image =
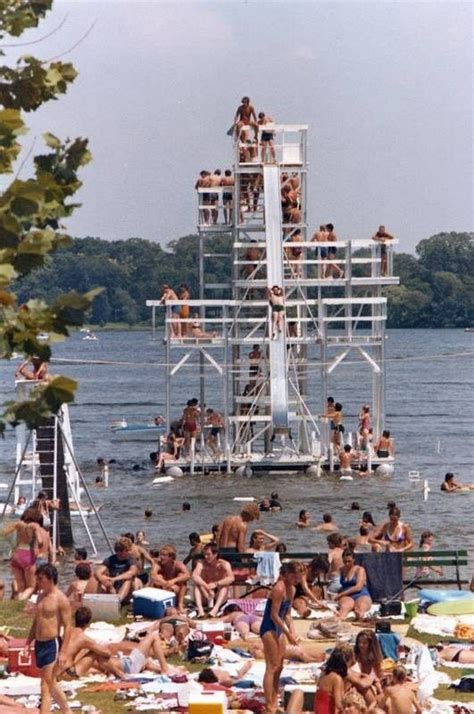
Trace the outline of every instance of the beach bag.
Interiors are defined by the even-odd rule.
[[[194,661],[208,658],[212,651],[213,645],[205,634],[200,631],[194,631],[189,637],[188,642],[187,659],[190,661]]]
[[[458,692],[465,693],[474,693],[474,677],[466,676],[467,677],[462,677],[458,684],[451,684],[450,687],[454,689]]]

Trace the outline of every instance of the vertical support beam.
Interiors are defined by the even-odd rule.
[[[169,324],[166,321],[165,328],[165,339],[166,379],[165,391],[166,401],[166,424],[167,434],[169,433],[171,420],[171,384],[172,374],[171,359],[170,336]],[[169,307],[166,308],[166,313],[168,313]]]

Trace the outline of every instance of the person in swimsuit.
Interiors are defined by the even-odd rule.
[[[393,440],[390,435],[390,431],[384,430],[375,445],[375,452],[379,458],[386,458],[394,456],[394,445]]]
[[[190,313],[190,308],[188,304],[180,306],[179,315],[180,321],[179,325],[181,337],[186,337],[188,330],[188,322],[185,322],[188,320]],[[178,296],[180,300],[191,300],[191,294],[188,285],[183,283],[178,289]]]
[[[364,697],[367,706],[375,706],[378,698],[382,693],[380,681],[383,676],[382,664],[383,656],[377,637],[374,631],[369,629],[363,629],[357,635],[354,647],[354,660],[349,669],[348,680]]]
[[[296,645],[297,641],[293,622],[290,614],[296,586],[305,575],[305,567],[303,563],[296,561],[282,564],[278,581],[273,587],[267,600],[260,630],[260,635],[263,644],[265,660],[265,672],[263,682],[263,687],[265,699],[265,714],[275,714],[278,708],[279,678],[282,670],[285,653],[285,638],[291,644]]]
[[[65,694],[57,682],[58,671],[63,670],[66,665],[66,653],[70,644],[71,628],[71,608],[68,598],[57,588],[58,576],[57,568],[47,563],[36,570],[36,586],[40,594],[37,602],[34,619],[24,647],[25,653],[29,653],[30,644],[34,640],[36,663],[40,670],[41,684],[41,699],[40,714],[50,714],[52,710],[52,698],[57,703],[61,711],[65,714],[72,714]],[[62,627],[62,641],[60,637]]]
[[[192,402],[192,400],[188,400],[185,408],[183,411],[182,419],[184,436],[184,446],[187,451],[189,451],[191,440],[196,438],[201,415],[200,411]]]
[[[173,305],[171,308],[171,320],[170,327],[171,337],[178,338],[180,337],[180,326],[178,321],[180,310],[180,305]],[[174,301],[179,299],[175,291],[168,285],[164,284],[162,287],[162,293],[160,301],[160,304],[166,305],[166,301]]]
[[[206,411],[206,424],[211,427],[208,435],[205,441],[206,445],[210,448],[213,456],[216,460],[220,459],[221,455],[219,447],[218,437],[224,426],[224,420],[221,414],[209,407]]]
[[[254,106],[252,105],[248,96],[244,96],[241,101],[241,105],[237,108],[234,120],[235,136],[238,138],[243,127],[250,126],[254,129],[256,140],[258,137],[258,128],[257,118]]]
[[[418,566],[415,573],[416,577],[427,577],[433,573],[442,577],[443,574],[443,568],[439,566],[429,565],[430,558],[428,555],[425,560],[427,561],[427,565],[423,566]],[[434,538],[433,532],[426,530],[421,533],[419,546],[420,550],[428,552],[432,549]]]
[[[210,608],[209,611],[209,617],[216,617],[220,609],[226,601],[229,593],[229,587],[235,580],[229,561],[219,558],[219,550],[217,544],[210,542],[203,548],[204,559],[199,561],[193,571],[192,576],[195,586],[195,600],[198,611],[198,618],[205,618],[203,602],[207,602]]]
[[[369,433],[371,426],[371,422],[370,407],[367,405],[363,405],[359,413],[359,421],[358,436],[359,448],[365,450],[367,449],[367,445]]]
[[[223,194],[224,218],[225,224],[231,224],[232,220],[233,192],[225,191]],[[229,168],[224,171],[224,176],[221,181],[221,186],[226,187],[233,187],[235,182],[232,172]]]
[[[344,692],[344,680],[347,675],[347,665],[343,654],[336,649],[331,654],[318,681],[315,699],[315,705],[314,710],[315,714],[338,714],[341,712],[342,700]]]
[[[261,141],[260,148],[261,146],[261,157],[262,163],[276,163],[276,158],[274,142],[274,132],[262,130],[260,139]],[[263,111],[258,114],[258,119],[257,124],[261,127],[273,123],[273,119],[265,114]],[[269,151],[272,160],[271,162],[267,162],[268,153]]]
[[[296,524],[297,527],[301,528],[305,528],[310,527],[311,523],[310,515],[306,509],[302,509],[299,513],[298,520]]]
[[[243,640],[247,640],[251,634],[259,634],[262,621],[262,617],[252,614],[244,613],[240,607],[236,604],[233,603],[226,606],[223,611],[223,621],[232,625]]]
[[[22,600],[27,599],[35,589],[35,567],[39,548],[45,537],[49,537],[41,527],[42,518],[37,510],[28,507],[19,520],[7,526],[1,533],[5,536],[16,533],[16,545],[11,557],[10,564],[13,579],[12,588],[13,597]]]
[[[372,534],[369,540],[372,543],[377,543],[384,547],[387,552],[403,552],[413,549],[413,538],[411,528],[400,520],[401,514],[399,508],[395,506],[389,509],[389,519],[376,529]]]
[[[198,192],[199,220],[200,225],[206,226],[210,224],[210,219],[211,213],[208,207],[210,204],[210,192],[206,191]],[[209,171],[205,170],[201,170],[195,185],[195,190],[204,189],[209,189],[211,186],[211,176]]]
[[[340,571],[340,590],[335,596],[335,600],[339,606],[338,616],[343,621],[350,612],[354,611],[357,619],[362,620],[364,616],[372,606],[372,600],[369,592],[367,588],[367,578],[365,570],[362,566],[355,565],[353,550],[346,548],[342,555],[343,565]]]
[[[337,257],[337,248],[334,246],[329,246],[327,255],[328,259],[328,268],[330,272],[329,277],[334,277],[334,271],[337,271],[337,277],[340,279],[344,277],[344,271],[336,263],[330,262]],[[334,226],[331,222],[326,225],[327,234],[326,241],[330,243],[333,243],[338,241],[337,235],[335,233]],[[327,273],[325,277],[328,277]]]
[[[441,659],[452,662],[457,662],[461,664],[474,664],[474,645],[448,645],[440,645],[437,647],[439,656]]]
[[[385,226],[381,225],[376,233],[372,236],[372,240],[381,243],[381,277],[386,276],[388,271],[388,266],[387,251],[386,242],[394,239],[394,236],[390,234],[386,231]]]
[[[319,600],[324,597],[324,588],[321,582],[321,576],[325,579],[329,570],[329,563],[327,558],[323,555],[318,555],[313,558],[309,564],[305,566],[305,574],[296,587],[293,607],[300,617],[304,618],[310,616],[311,612],[311,608],[322,608],[323,606]]]
[[[20,380],[34,380],[41,381],[47,379],[48,375],[48,364],[42,360],[37,356],[33,356],[20,364],[15,373],[15,379]]]
[[[282,333],[284,326],[284,316],[285,312],[284,303],[284,294],[282,288],[276,285],[271,288],[266,290],[268,299],[270,303],[272,312],[272,339],[276,339],[277,333]]]
[[[191,628],[195,626],[195,622],[185,615],[179,613],[177,608],[173,607],[165,609],[165,616],[160,620],[158,625],[161,636],[169,643],[175,637],[178,646],[182,646],[185,642],[190,632]]]
[[[152,566],[150,576],[150,582],[151,586],[174,592],[177,599],[177,608],[180,613],[184,612],[184,600],[186,593],[186,585],[191,576],[190,573],[184,564],[176,559],[177,554],[174,546],[167,544],[162,547],[159,551],[158,558],[152,560]]]
[[[454,481],[454,473],[448,472],[445,476],[444,481],[440,487],[442,491],[447,492],[453,492],[466,490],[470,490],[474,489],[474,486],[466,486]]]
[[[158,460],[155,466],[155,470],[158,472],[162,472],[165,464],[170,461],[176,461],[179,457],[180,447],[184,445],[185,439],[182,437],[177,437],[174,432],[171,431],[166,438],[166,447],[160,451]]]

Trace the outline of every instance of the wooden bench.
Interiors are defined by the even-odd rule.
[[[427,551],[418,550],[412,551],[404,552],[403,557],[404,568],[444,568],[455,568],[455,577],[446,577],[444,574],[439,576],[433,573],[433,575],[422,575],[415,579],[413,574],[410,578],[407,574],[404,579],[405,586],[409,583],[415,588],[419,588],[432,585],[451,585],[456,584],[459,590],[462,590],[462,585],[471,582],[461,576],[460,568],[468,566],[468,552],[465,550],[439,550]]]
[[[456,585],[460,591],[463,584],[469,584],[469,580],[462,577],[460,568],[468,566],[468,550],[443,550],[423,551],[417,550],[403,553],[404,578],[403,582],[405,586],[409,585],[416,588],[433,585]],[[246,579],[255,575],[257,566],[257,562],[252,553],[223,552],[220,557],[228,561],[237,575],[242,571],[242,578],[236,578],[236,585],[254,587],[245,582]],[[406,573],[406,569],[411,568],[431,568],[429,567],[455,568],[455,577],[440,576],[434,575],[415,577],[414,573]],[[281,561],[298,560],[306,562],[311,560],[316,556],[326,555],[325,553],[307,552],[287,552],[281,554]],[[320,581],[324,585],[328,582]]]

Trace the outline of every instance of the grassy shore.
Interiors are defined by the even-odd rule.
[[[30,629],[32,618],[24,612],[24,603],[5,600],[0,602],[0,631],[8,630],[10,636],[21,638],[26,638]],[[115,692],[98,692],[90,693],[86,692],[87,686],[78,692],[78,698],[84,706],[86,704],[93,705],[104,714],[124,714],[132,700],[114,701]],[[441,700],[454,700],[465,703],[472,702],[473,698],[472,694],[458,693],[448,688],[448,685],[442,685],[435,691],[434,696]],[[444,640],[449,642],[449,638],[421,633],[410,627],[407,633],[408,636],[430,646]],[[453,680],[457,679],[468,672],[460,668],[440,668]],[[203,666],[189,664],[187,668],[191,671],[199,671]],[[172,657],[169,662],[176,665],[182,663],[177,657]],[[125,615],[116,624],[126,624],[128,621]],[[152,714],[159,710],[147,710]]]

